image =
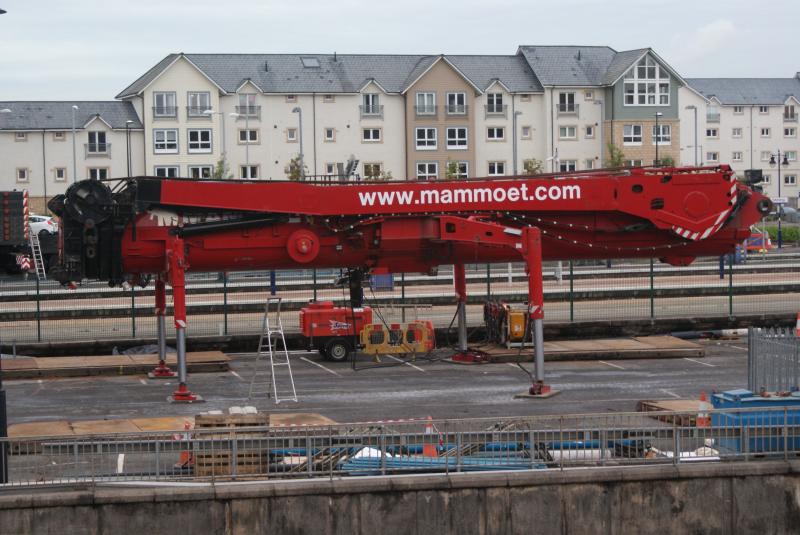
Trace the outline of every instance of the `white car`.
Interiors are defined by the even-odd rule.
[[[58,227],[57,222],[53,217],[33,214],[29,214],[29,222],[31,231],[40,236],[44,234],[53,234],[58,232]]]

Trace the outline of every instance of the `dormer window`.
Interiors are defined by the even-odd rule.
[[[625,74],[624,81],[624,106],[668,106],[670,102],[670,80],[668,71],[647,55],[642,59]]]
[[[319,59],[315,57],[300,57],[301,61],[304,68],[319,68],[320,64]]]

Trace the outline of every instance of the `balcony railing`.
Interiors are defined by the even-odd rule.
[[[206,106],[186,106],[187,118],[191,118],[193,119],[200,118],[211,119],[213,113],[204,113],[209,110],[210,112],[211,108]]]
[[[153,106],[153,115],[154,119],[165,118],[177,118],[177,106]]]
[[[783,121],[786,122],[798,122],[798,115],[796,114],[784,114],[783,117]]]
[[[236,106],[236,112],[239,116],[240,119],[246,118],[253,119],[251,118],[260,119],[261,110],[261,106],[255,105],[249,105],[245,106]]]
[[[468,105],[464,104],[447,104],[446,111],[447,115],[467,116],[468,112]]]
[[[500,117],[507,118],[507,105],[496,105],[490,104],[485,106],[485,117]]]
[[[708,122],[715,123],[719,123],[720,121],[720,113],[716,113],[710,112],[711,113],[707,113],[706,120]]]
[[[438,113],[438,105],[415,105],[415,113],[417,117],[424,117],[435,118]]]
[[[383,113],[384,105],[359,105],[360,113],[361,118],[383,118]]]
[[[579,104],[561,103],[556,104],[557,115],[579,115]]]
[[[109,157],[110,155],[111,143],[84,143],[85,153],[85,157]]]

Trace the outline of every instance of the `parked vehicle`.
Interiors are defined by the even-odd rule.
[[[46,234],[54,234],[58,232],[58,226],[57,222],[53,217],[34,214],[29,214],[29,222],[31,231],[41,237]]]

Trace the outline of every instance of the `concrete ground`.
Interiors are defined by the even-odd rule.
[[[688,398],[696,399],[701,391],[722,390],[746,386],[747,339],[731,341],[704,341],[707,357],[699,359],[620,360],[608,361],[556,362],[546,364],[547,380],[560,394],[551,398],[538,400],[514,399],[514,394],[525,392],[530,380],[515,364],[457,365],[440,361],[416,361],[413,365],[400,363],[384,356],[383,363],[392,367],[374,368],[365,359],[355,371],[349,363],[330,363],[316,353],[292,353],[292,361],[299,402],[276,405],[262,396],[254,403],[261,411],[282,412],[316,412],[340,422],[413,418],[459,418],[634,411],[639,400]],[[253,355],[235,354],[229,372],[192,374],[189,378],[189,388],[205,397],[206,403],[180,406],[166,400],[175,387],[174,382],[153,380],[138,376],[6,381],[9,424],[62,419],[78,420],[190,415],[203,411],[245,404],[254,363]]]

